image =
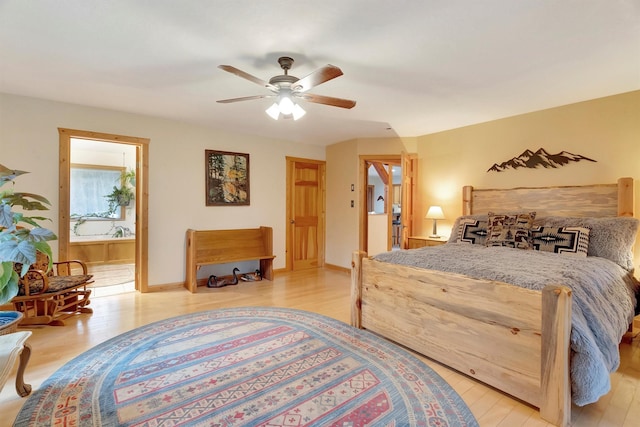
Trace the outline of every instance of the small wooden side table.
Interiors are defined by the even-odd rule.
[[[30,394],[32,388],[30,384],[25,384],[23,378],[25,369],[31,354],[31,347],[26,341],[32,333],[29,331],[19,331],[17,332],[0,335],[0,391],[1,391],[19,355],[20,359],[16,377],[16,390],[19,396],[24,397]]]
[[[446,243],[448,239],[442,238],[435,238],[419,236],[410,236],[408,239],[408,249],[412,249],[419,248],[427,246],[437,246]]]

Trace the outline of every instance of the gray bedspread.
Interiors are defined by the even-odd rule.
[[[540,290],[548,284],[560,284],[570,287],[573,295],[571,345],[572,353],[571,367],[572,399],[574,403],[581,406],[596,401],[610,390],[610,373],[616,370],[620,363],[618,345],[633,318],[635,303],[633,289],[634,283],[629,273],[616,264],[606,259],[597,257],[579,257],[538,251],[476,245],[465,243],[448,243],[441,246],[383,253],[373,257],[377,260],[448,272],[454,272],[477,278],[494,280],[514,284],[531,289]]]

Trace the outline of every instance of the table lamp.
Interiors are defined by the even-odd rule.
[[[433,219],[433,225],[432,234],[427,237],[433,238],[437,238],[441,237],[437,235],[437,219],[445,219],[441,206],[430,206],[427,213],[425,217],[427,219]]]

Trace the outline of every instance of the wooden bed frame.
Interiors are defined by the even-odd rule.
[[[547,287],[541,292],[495,281],[475,279],[466,276],[375,261],[361,251],[355,251],[352,259],[351,322],[353,326],[370,330],[539,408],[542,418],[558,426],[568,426],[571,416],[571,388],[569,374],[572,290],[559,284]],[[620,178],[616,184],[559,187],[476,190],[469,186],[463,187],[463,215],[478,213],[514,211],[536,211],[538,218],[554,215],[588,217],[633,216],[633,178]]]

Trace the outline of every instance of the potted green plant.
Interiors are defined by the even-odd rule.
[[[53,231],[40,226],[39,222],[49,220],[48,218],[37,216],[27,216],[28,211],[37,211],[48,210],[51,204],[45,197],[36,194],[23,192],[15,192],[13,188],[2,189],[8,183],[15,184],[13,179],[28,172],[10,169],[0,164],[0,304],[5,304],[18,294],[18,287],[19,277],[24,276],[28,270],[30,265],[35,262],[37,250],[48,255],[51,269],[53,259],[51,247],[48,242],[57,238]],[[14,263],[22,263],[22,268],[19,276],[14,269]],[[21,207],[21,212],[15,211],[13,207]]]
[[[114,186],[112,192],[105,196],[109,204],[109,213],[113,214],[118,206],[129,206],[132,199],[134,199],[135,171],[131,169],[122,172],[120,178],[120,186]]]

